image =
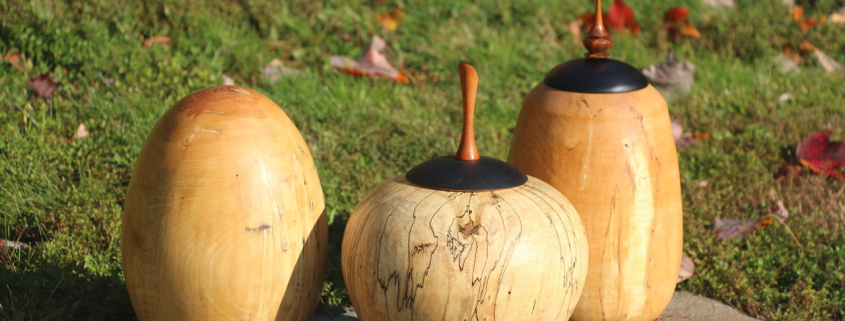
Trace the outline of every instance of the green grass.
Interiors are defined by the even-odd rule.
[[[424,4],[399,2],[293,1],[118,1],[0,1],[0,53],[14,48],[33,63],[29,73],[0,62],[0,238],[30,243],[29,250],[0,250],[0,320],[133,319],[132,311],[123,283],[118,240],[123,199],[141,143],[165,109],[192,91],[221,83],[223,73],[271,98],[296,122],[312,152],[321,178],[331,221],[331,255],[322,311],[330,311],[349,303],[340,273],[339,250],[345,219],[364,195],[376,185],[431,157],[454,153],[459,135],[460,95],[456,65],[462,61],[472,62],[481,76],[476,123],[479,147],[484,155],[505,158],[523,96],[556,64],[582,55],[584,48],[575,44],[565,25],[592,7],[591,1],[430,1]],[[789,7],[746,0],[737,0],[737,10],[710,8],[698,1],[630,1],[644,32],[637,38],[616,36],[611,54],[639,68],[661,61],[669,48],[698,66],[693,93],[670,103],[670,114],[691,132],[711,132],[707,140],[679,151],[682,178],[689,182],[712,178],[708,187],[683,184],[685,251],[696,262],[696,275],[677,287],[720,300],[750,315],[769,320],[845,320],[845,183],[806,173],[794,180],[778,180],[774,172],[782,165],[758,155],[767,154],[793,162],[795,145],[814,131],[833,130],[835,140],[845,140],[843,74],[827,74],[809,58],[798,75],[779,73],[773,59],[784,43],[799,43],[803,32],[791,23]],[[403,85],[380,79],[357,78],[333,71],[328,65],[329,55],[358,56],[374,33],[388,40],[391,63],[412,72],[413,84]],[[715,241],[713,218],[758,219],[770,214],[776,200],[782,200],[790,211],[789,227],[806,251],[798,247],[785,227],[775,224],[756,230],[741,240]],[[664,11],[676,5],[691,8],[690,20],[704,37],[671,43],[657,35]],[[845,62],[845,25],[824,25],[813,29],[806,37],[838,62]],[[26,87],[26,78],[49,72],[59,84],[52,100],[39,99]],[[261,78],[261,67],[276,57],[301,73],[274,84]],[[395,32],[380,31],[375,16],[401,5],[407,18]],[[842,0],[804,1],[807,15],[818,16],[843,6]],[[142,48],[143,38],[163,34],[171,36],[174,45]],[[66,143],[82,122],[92,136]],[[776,99],[787,92],[794,98],[782,103]]]

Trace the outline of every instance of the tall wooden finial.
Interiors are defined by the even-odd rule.
[[[595,21],[591,30],[587,38],[583,40],[583,43],[589,52],[585,54],[586,57],[593,58],[605,58],[610,57],[610,54],[606,52],[611,46],[611,41],[609,38],[609,34],[603,24],[602,15],[601,0],[597,0],[596,5]]]
[[[455,157],[461,160],[478,160],[480,158],[475,141],[473,124],[475,103],[478,83],[478,75],[474,68],[470,65],[465,63],[460,63],[459,68],[462,92],[463,110],[463,128],[462,135],[459,147]]]

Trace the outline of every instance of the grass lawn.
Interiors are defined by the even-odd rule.
[[[311,148],[322,182],[331,224],[330,261],[321,310],[330,312],[349,303],[341,276],[339,247],[346,219],[360,199],[375,186],[420,162],[456,151],[461,117],[457,63],[472,62],[481,77],[476,114],[477,137],[482,154],[505,159],[523,96],[555,65],[583,54],[566,25],[594,7],[592,1],[429,1],[423,4],[388,1],[216,1],[28,1],[0,0],[0,53],[19,52],[25,72],[0,61],[0,239],[28,243],[29,249],[0,248],[0,320],[134,319],[122,275],[119,240],[123,200],[135,161],[146,135],[166,109],[188,93],[222,83],[224,74],[269,96],[294,120]],[[683,188],[685,252],[696,264],[695,275],[677,287],[726,302],[747,314],[767,320],[845,320],[845,182],[806,171],[792,179],[779,179],[777,173],[782,164],[760,154],[795,163],[795,146],[813,132],[833,130],[833,140],[845,140],[845,75],[826,72],[815,59],[804,57],[798,73],[782,73],[775,58],[784,44],[798,45],[805,36],[782,1],[736,0],[736,9],[710,7],[699,0],[629,1],[643,30],[638,37],[614,34],[613,57],[641,68],[661,62],[669,49],[696,65],[696,83],[689,95],[670,101],[670,115],[690,132],[710,132],[710,137],[679,151]],[[388,41],[390,63],[408,72],[411,83],[406,85],[383,79],[358,78],[332,70],[328,63],[330,55],[360,56],[373,34]],[[790,211],[789,229],[778,223],[759,228],[740,239],[717,241],[713,219],[755,220],[773,214],[778,200]],[[811,29],[805,37],[837,62],[845,62],[845,24],[826,24]],[[665,10],[677,6],[690,8],[689,20],[701,33],[701,37],[668,41],[659,32]],[[29,89],[26,79],[47,73],[58,83],[53,98],[41,99]],[[799,0],[808,16],[819,17],[845,6],[842,0]],[[381,30],[375,16],[402,6],[406,18],[394,32]],[[262,68],[274,58],[297,72],[274,83],[262,77]],[[145,38],[167,34],[173,43],[144,48]],[[85,125],[90,137],[70,141],[80,123]]]

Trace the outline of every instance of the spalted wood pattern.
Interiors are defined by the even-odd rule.
[[[586,288],[571,320],[654,320],[669,303],[674,290],[682,253],[682,213],[678,162],[666,103],[652,86],[633,92],[617,94],[588,94],[567,92],[553,89],[541,83],[526,97],[515,130],[508,161],[528,174],[543,180],[560,190],[572,203],[584,222],[589,242],[590,256]]]
[[[570,316],[581,292],[587,266],[587,251],[586,238],[580,220],[569,202],[552,187],[534,178],[519,187],[495,191],[463,192],[430,189],[416,185],[399,176],[377,187],[355,209],[346,228],[342,246],[343,274],[355,309],[362,320],[566,320]]]
[[[294,124],[276,104],[256,91],[234,86],[218,86],[196,92],[184,98],[171,108],[156,125],[145,142],[135,167],[126,198],[121,241],[126,284],[138,320],[310,320],[316,308],[323,282],[327,249],[327,229],[322,190],[309,150]]]

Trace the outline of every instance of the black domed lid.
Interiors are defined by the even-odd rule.
[[[564,91],[584,93],[624,93],[639,90],[648,86],[648,80],[638,69],[626,63],[609,58],[610,54],[606,52],[611,45],[609,35],[603,24],[600,0],[596,4],[596,20],[590,33],[583,43],[589,52],[585,54],[586,58],[575,59],[556,66],[545,76],[544,83],[549,87]]]
[[[504,189],[516,187],[525,184],[528,180],[527,175],[515,167],[503,161],[494,158],[479,156],[475,142],[473,125],[475,98],[477,89],[478,77],[474,68],[462,62],[459,66],[461,79],[464,114],[463,132],[458,150],[455,156],[444,156],[432,159],[416,166],[407,172],[405,177],[413,183],[427,187],[437,189],[461,191],[483,191]]]

